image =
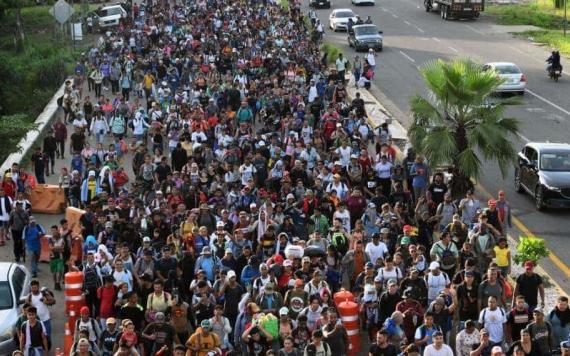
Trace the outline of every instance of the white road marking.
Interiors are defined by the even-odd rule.
[[[415,60],[408,55],[402,51],[400,50],[399,52],[406,58],[410,61],[414,63],[415,63]]]
[[[441,42],[441,40],[440,40],[436,37],[432,37],[433,40],[437,42]]]
[[[525,135],[519,134],[519,137],[527,143],[531,141],[531,140],[524,136]]]
[[[448,48],[457,53],[460,51],[455,48],[451,46],[448,46]]]
[[[385,12],[389,12],[389,10],[385,8],[381,8],[381,10]]]
[[[418,27],[415,28],[421,33],[425,33],[426,32],[422,29]]]
[[[420,7],[421,6],[417,5],[417,9],[420,9]]]
[[[410,22],[406,21],[403,22],[406,23],[404,24],[411,25]]]
[[[399,17],[395,14],[392,14],[392,17],[397,18]]]
[[[544,112],[545,110],[541,108],[527,108],[526,110],[529,112]]]
[[[527,54],[527,53],[514,46],[510,46],[508,47],[515,51],[520,53],[521,54]]]
[[[532,91],[528,89],[526,89],[526,92],[534,96],[540,100],[548,104],[562,112],[569,116],[570,116],[570,111],[567,110],[563,108],[549,100]]]
[[[481,35],[484,35],[484,33],[469,25],[465,25],[466,27],[472,31]]]

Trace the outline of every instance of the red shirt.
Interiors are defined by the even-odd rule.
[[[112,285],[111,287],[99,287],[97,293],[100,302],[99,317],[104,318],[114,317],[115,313],[114,312],[114,305],[116,293],[116,287]]]

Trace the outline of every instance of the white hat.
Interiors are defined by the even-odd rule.
[[[440,268],[440,264],[436,261],[432,261],[429,266],[429,269],[432,270],[438,269]]]
[[[151,242],[151,241],[150,237],[146,236],[143,238],[143,242]]]
[[[96,175],[95,171],[91,170],[90,170],[88,174],[89,177],[95,177]]]
[[[285,307],[280,308],[279,313],[280,316],[284,315],[288,315],[289,311],[287,307],[283,306]]]
[[[236,277],[236,275],[235,271],[231,270],[230,269],[227,273],[226,277],[228,278],[226,279],[229,279],[233,277]]]
[[[216,227],[223,227],[221,228],[225,227],[225,223],[222,221],[218,221],[216,225]]]

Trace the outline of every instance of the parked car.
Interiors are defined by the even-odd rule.
[[[500,78],[505,81],[497,88],[496,92],[500,93],[511,92],[515,92],[521,95],[523,95],[525,91],[527,81],[525,76],[522,72],[520,68],[513,63],[507,62],[492,62],[484,65],[482,70],[491,70],[495,71]]]
[[[532,142],[527,144],[519,153],[514,175],[514,187],[517,192],[521,193],[526,192],[535,198],[535,206],[539,211],[546,207],[570,207],[570,144],[544,143]]]
[[[96,23],[100,29],[106,29],[112,27],[118,26],[121,19],[126,18],[128,15],[127,11],[123,5],[119,4],[113,4],[115,5],[104,6],[94,12],[94,14],[96,17]]]
[[[15,330],[15,324],[20,313],[19,307],[21,299],[30,293],[30,287],[31,277],[25,266],[14,263],[8,262],[0,262],[0,355],[8,355],[20,347],[14,340]]]
[[[329,9],[331,8],[331,4],[330,0],[310,0],[309,2],[309,6],[315,8],[325,8]]]
[[[382,34],[383,32],[378,30],[377,26],[373,24],[364,24],[362,25],[356,25],[352,27],[352,30],[348,31],[348,43],[350,47],[354,47],[356,51],[363,50],[367,50],[371,48],[377,51],[382,51],[383,47],[383,39]]]
[[[357,15],[350,9],[345,8],[343,9],[334,9],[331,13],[329,17],[329,26],[331,30],[335,31],[342,30],[346,31],[349,20],[350,18],[355,24],[357,21]]]

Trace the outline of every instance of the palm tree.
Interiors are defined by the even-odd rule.
[[[461,196],[472,187],[470,178],[479,179],[483,163],[480,156],[485,160],[493,160],[497,162],[504,178],[517,152],[510,139],[518,136],[519,126],[518,119],[503,117],[505,104],[489,105],[487,99],[502,82],[494,72],[481,70],[481,66],[467,59],[449,61],[437,60],[428,63],[420,70],[428,88],[428,99],[418,95],[411,98],[411,109],[413,120],[409,133],[410,140],[416,151],[426,156],[431,167],[450,165],[453,175],[451,190],[455,197]]]

